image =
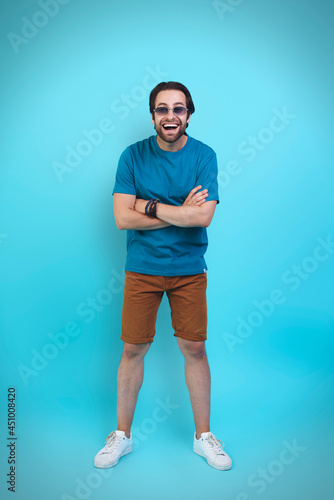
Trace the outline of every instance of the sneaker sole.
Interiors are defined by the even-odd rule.
[[[94,460],[94,466],[97,468],[109,468],[113,467],[119,463],[120,458],[128,454],[133,451],[133,447],[131,446],[132,447],[124,451],[116,461],[112,462],[105,463],[101,463],[97,462]]]
[[[217,466],[217,465],[212,463],[206,456],[201,453],[194,448],[193,447],[193,451],[198,455],[206,459],[207,463],[212,467],[218,470],[230,470],[232,467],[232,462],[230,465],[222,466]]]

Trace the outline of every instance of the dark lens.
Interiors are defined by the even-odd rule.
[[[186,112],[186,108],[181,106],[178,106],[174,108],[174,113],[177,115],[182,115]]]
[[[166,115],[168,112],[168,108],[166,107],[159,107],[155,109],[155,112],[159,115]]]

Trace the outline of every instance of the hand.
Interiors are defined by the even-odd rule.
[[[201,190],[203,191],[198,191],[203,187],[200,185],[191,190],[188,195],[183,204],[183,206],[186,205],[200,206],[201,205],[205,202],[208,195],[208,190],[206,189]]]

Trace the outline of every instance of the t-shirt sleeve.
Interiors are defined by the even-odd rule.
[[[130,148],[126,148],[123,152],[120,157],[118,164],[114,188],[112,194],[117,193],[136,195],[136,190],[135,185],[133,163]]]
[[[216,200],[219,204],[218,184],[217,175],[218,177],[218,170],[216,153],[212,149],[209,154],[205,156],[200,164],[199,173],[197,178],[196,185],[201,185],[203,189],[208,189],[208,196],[205,201],[209,201]]]

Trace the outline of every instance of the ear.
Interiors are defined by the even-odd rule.
[[[155,123],[154,119],[154,115],[155,114],[151,113],[152,123],[154,124]]]
[[[189,124],[191,118],[191,114],[189,114],[189,117],[187,119],[187,123]]]

